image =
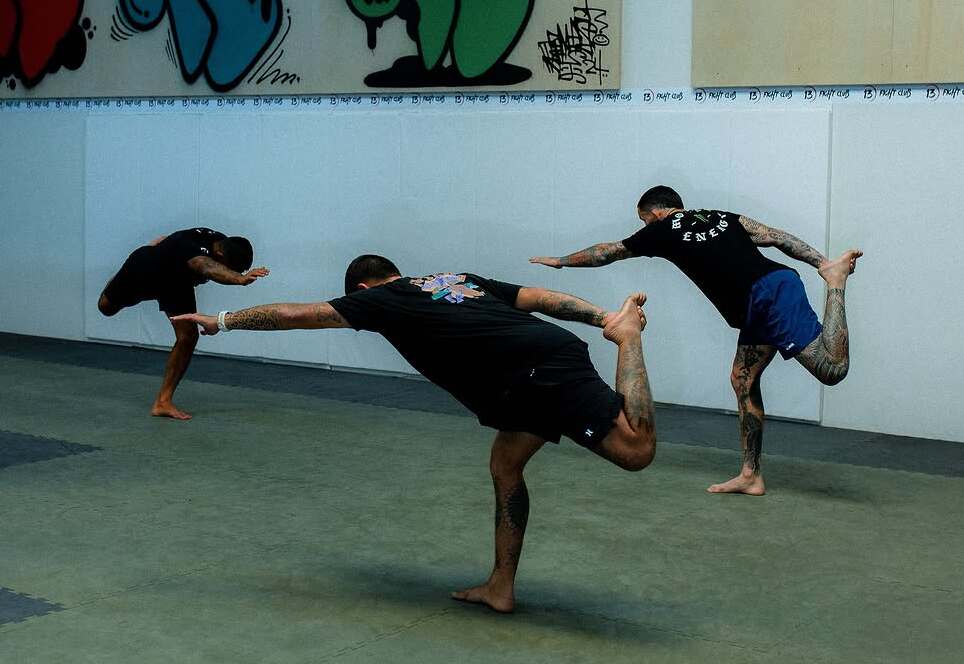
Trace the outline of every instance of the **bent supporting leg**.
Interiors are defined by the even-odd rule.
[[[174,392],[187,370],[199,337],[197,326],[193,323],[182,321],[176,323],[172,322],[176,336],[176,340],[166,364],[162,385],[151,411],[154,416],[185,420],[191,419],[190,415],[174,406],[173,401]]]
[[[762,373],[774,358],[776,351],[775,347],[763,345],[739,345],[737,351],[731,373],[731,382],[737,399],[743,460],[740,474],[727,482],[710,486],[707,490],[712,493],[742,493],[750,495],[762,495],[766,492],[762,476],[760,459],[762,451],[764,420],[764,410],[761,386]]]
[[[514,609],[514,582],[521,554],[529,510],[529,497],[523,474],[524,467],[531,458],[544,444],[544,439],[529,433],[499,431],[491,449],[490,467],[495,493],[495,563],[489,579],[482,585],[452,594],[453,599],[467,602],[483,604],[498,612],[507,613]]]

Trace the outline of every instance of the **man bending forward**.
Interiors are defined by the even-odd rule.
[[[497,611],[508,612],[514,608],[514,583],[529,512],[529,499],[522,471],[528,461],[548,440],[558,443],[562,434],[623,469],[637,472],[650,464],[655,452],[654,415],[641,345],[643,293],[630,296],[618,312],[610,313],[573,296],[538,288],[521,287],[466,273],[441,273],[415,278],[402,277],[392,261],[369,254],[350,263],[345,278],[347,296],[326,303],[264,305],[216,317],[200,315],[177,316],[174,320],[196,322],[207,335],[223,330],[270,330],[351,328],[381,333],[420,373],[452,394],[497,434],[491,450],[490,469],[496,493],[495,564],[489,579],[481,585],[452,595],[454,599],[486,605]],[[604,328],[604,336],[618,346],[617,392],[604,383],[592,365],[585,342],[563,328],[531,315],[530,311]]]

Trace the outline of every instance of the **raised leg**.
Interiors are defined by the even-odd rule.
[[[656,443],[654,406],[643,356],[641,336],[646,320],[641,308],[647,298],[640,292],[632,296],[625,301],[620,311],[607,320],[604,336],[618,346],[616,389],[624,398],[624,406],[612,430],[596,449],[597,453],[625,470],[638,471],[647,467],[654,459]]]
[[[762,450],[764,418],[764,410],[761,387],[762,374],[777,352],[775,347],[763,345],[739,345],[737,351],[731,373],[731,383],[737,398],[743,459],[740,474],[727,482],[710,486],[707,490],[712,493],[742,493],[750,495],[762,495],[766,492],[762,475],[760,461]]]
[[[822,383],[828,385],[836,385],[845,378],[849,370],[849,333],[847,325],[845,305],[845,288],[849,275],[854,272],[857,259],[862,256],[862,251],[850,250],[837,259],[827,263],[818,270],[828,287],[822,334],[795,357],[803,366]]]
[[[151,415],[159,417],[167,417],[179,420],[190,420],[192,416],[173,405],[173,395],[177,387],[187,370],[199,337],[197,326],[193,323],[185,321],[171,322],[175,332],[176,340],[166,364],[162,385],[153,405]]]
[[[529,433],[499,431],[493,444],[490,461],[490,469],[495,491],[495,563],[489,579],[482,585],[462,591],[451,593],[454,600],[483,604],[498,612],[507,613],[514,609],[514,582],[521,554],[529,510],[529,497],[523,474],[524,467],[531,458],[544,444],[544,439]]]

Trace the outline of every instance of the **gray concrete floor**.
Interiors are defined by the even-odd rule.
[[[770,494],[763,498],[707,495],[704,486],[732,475],[739,463],[734,417],[674,408],[659,408],[660,447],[655,465],[640,474],[622,473],[571,443],[549,447],[534,458],[527,476],[533,506],[519,579],[517,614],[502,616],[447,600],[449,591],[483,580],[491,564],[491,490],[486,458],[492,436],[430,385],[412,381],[199,357],[180,393],[180,403],[197,415],[189,424],[146,417],[165,355],[157,352],[0,335],[0,662],[330,662],[964,662],[964,445],[776,422],[767,431],[765,466]]]

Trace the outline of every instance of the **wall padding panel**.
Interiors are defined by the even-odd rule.
[[[4,273],[0,289],[0,331],[74,339],[83,339],[84,288],[83,232],[84,224],[84,117],[78,114],[36,114],[4,113],[0,122],[0,232],[0,264]]]
[[[964,325],[961,290],[964,279],[962,227],[958,214],[964,207],[964,191],[961,187],[960,155],[964,153],[964,136],[961,132],[961,112],[952,106],[916,107],[887,108],[841,107],[834,112],[834,141],[831,248],[835,253],[856,245],[866,252],[847,290],[848,319],[851,335],[851,371],[845,382],[825,392],[824,424],[917,436],[964,441],[964,374],[960,362]]]

